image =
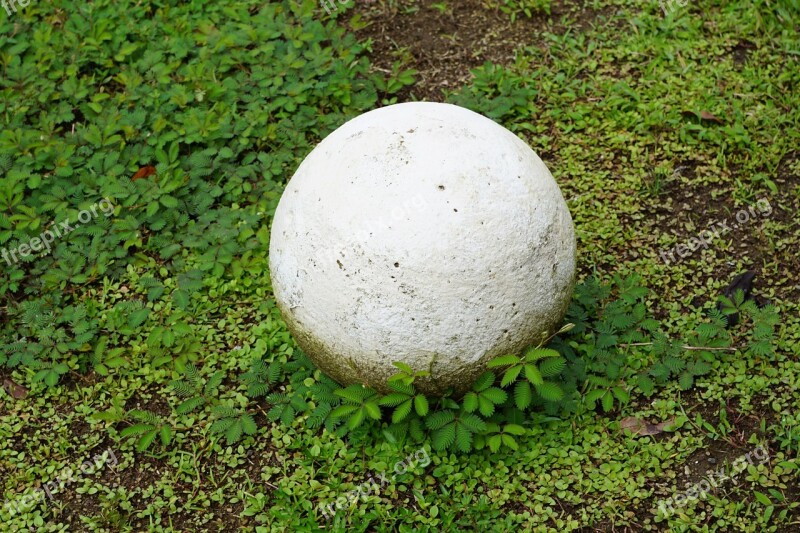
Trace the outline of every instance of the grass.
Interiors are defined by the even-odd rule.
[[[333,22],[315,2],[199,2],[120,5],[103,0],[88,3],[33,3],[0,21],[0,115],[0,246],[11,249],[106,197],[116,207],[113,216],[94,218],[54,244],[51,252],[1,265],[0,468],[2,499],[12,502],[108,449],[116,459],[74,479],[50,498],[11,516],[0,508],[0,530],[85,531],[313,531],[511,531],[796,531],[800,525],[800,417],[800,289],[798,260],[800,191],[799,4],[791,1],[703,2],[684,6],[641,1],[505,2],[505,12],[474,2],[366,2],[335,11]],[[569,203],[578,234],[580,277],[638,273],[651,290],[647,305],[675,336],[690,329],[737,272],[758,270],[757,290],[781,312],[776,358],[728,357],[685,392],[677,382],[607,412],[584,405],[565,418],[543,418],[515,437],[520,449],[453,454],[409,444],[398,448],[379,435],[354,443],[309,427],[306,418],[272,422],[267,400],[249,401],[244,387],[226,377],[209,401],[249,412],[258,428],[232,444],[209,430],[216,419],[210,406],[182,416],[174,411],[183,400],[169,384],[195,363],[203,379],[245,372],[253,357],[288,362],[296,350],[271,297],[266,254],[271,216],[286,180],[315,143],[352,115],[429,92],[439,65],[398,30],[395,50],[379,52],[370,32],[385,16],[412,17],[432,26],[470,10],[522,28],[512,61],[479,65],[466,85],[442,91],[441,98],[483,112],[525,138],[549,166]],[[770,455],[665,518],[657,505],[762,445]],[[760,199],[772,206],[769,216],[755,216],[681,261],[666,263],[658,255],[719,222],[729,223]],[[150,410],[174,428],[140,452],[138,437],[126,437],[131,410]],[[317,506],[335,501],[373,478],[373,492],[325,519]],[[650,422],[681,421],[652,436],[634,436],[619,427],[628,416]],[[471,30],[441,29],[454,48]],[[395,465],[411,456],[431,461],[407,459],[407,472],[395,473]]]

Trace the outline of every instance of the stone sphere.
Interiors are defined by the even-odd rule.
[[[277,305],[298,344],[322,371],[343,385],[361,383],[386,392],[386,380],[399,371],[391,363],[401,361],[418,371],[431,371],[431,377],[416,380],[418,390],[437,396],[452,386],[456,394],[463,393],[486,368],[487,361],[537,343],[560,326],[574,288],[576,246],[573,223],[560,190],[544,163],[522,140],[492,120],[458,106],[436,103],[404,103],[377,109],[350,120],[328,136],[306,157],[284,190],[275,214],[270,241],[270,272]]]

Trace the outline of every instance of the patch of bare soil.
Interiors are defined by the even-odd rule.
[[[758,293],[768,288],[773,290],[776,297],[784,301],[796,301],[800,296],[800,286],[795,273],[800,271],[800,254],[790,245],[800,223],[796,214],[800,208],[800,174],[796,171],[800,164],[800,152],[793,152],[785,155],[774,175],[770,177],[778,188],[779,194],[762,193],[756,196],[750,205],[735,204],[729,184],[735,180],[730,176],[724,183],[706,182],[698,174],[709,174],[709,169],[693,161],[686,161],[677,166],[674,175],[664,180],[651,202],[643,202],[642,209],[647,219],[652,220],[654,231],[675,235],[679,244],[686,244],[703,234],[710,236],[709,231],[717,233],[708,247],[715,248],[720,242],[731,242],[731,249],[725,253],[733,259],[745,258],[747,267],[758,273],[754,287]],[[715,264],[715,278],[727,282],[740,273],[732,261],[720,261]],[[695,259],[702,253],[702,246],[682,260],[675,249],[665,251],[670,262]],[[764,224],[772,224],[778,227],[772,238],[765,235]],[[620,218],[625,223],[634,223],[629,214],[621,213]],[[626,260],[626,250],[621,250],[620,263]]]
[[[499,64],[509,64],[515,60],[515,51],[529,45],[547,49],[545,34],[549,32],[559,34],[569,29],[576,30],[608,21],[610,10],[595,10],[581,2],[553,2],[550,15],[539,13],[530,18],[523,15],[512,23],[510,15],[487,5],[486,0],[460,0],[446,3],[427,0],[417,2],[405,0],[392,9],[374,2],[361,0],[354,9],[369,24],[355,33],[360,40],[373,39],[370,59],[377,70],[390,73],[394,63],[400,60],[408,62],[404,67],[418,69],[417,82],[413,87],[404,89],[400,96],[401,101],[418,100],[443,101],[446,94],[466,84],[471,77],[470,71],[488,61]]]

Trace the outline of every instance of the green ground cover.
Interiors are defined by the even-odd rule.
[[[796,531],[800,529],[800,227],[800,89],[800,5],[796,1],[656,2],[619,0],[586,2],[353,2],[328,14],[314,1],[121,3],[101,1],[36,3],[0,15],[0,249],[0,383],[0,531],[305,531],[327,529],[334,531]],[[752,349],[749,321],[724,331],[728,345],[688,379],[682,369],[651,389],[639,376],[655,359],[650,346],[623,349],[634,372],[616,375],[607,383],[577,381],[570,409],[531,416],[513,434],[515,446],[440,449],[433,440],[392,442],[376,423],[348,437],[319,427],[313,418],[324,377],[304,365],[271,296],[267,256],[271,216],[289,176],[318,140],[359,112],[437,92],[443,99],[482,112],[524,137],[544,159],[564,192],[577,227],[580,279],[638,275],[649,291],[636,297],[674,339],[685,339],[713,314],[717,297],[737,273],[757,270],[755,289],[781,316],[769,349]],[[513,60],[478,65],[466,84],[437,88],[433,59],[421,57],[399,31],[394,50],[379,49],[373,30],[387,17],[429,24],[428,32],[465,14],[517,28]],[[676,504],[668,516],[658,510],[661,499],[677,497],[721,469],[727,475],[702,497]],[[708,245],[682,257],[678,248],[712,227],[721,231]],[[471,28],[439,31],[457,48]],[[679,350],[676,365],[694,363],[695,350]],[[575,344],[594,347],[587,332],[572,332]],[[302,405],[290,402],[304,386],[308,391]],[[64,233],[43,245],[45,231]],[[58,485],[51,498],[35,491]],[[591,349],[575,348],[589,361]]]

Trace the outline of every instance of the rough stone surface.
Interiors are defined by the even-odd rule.
[[[276,212],[271,232],[270,265],[273,287],[280,310],[299,345],[323,371],[342,384],[362,383],[385,391],[386,379],[398,371],[391,362],[404,361],[416,370],[432,370],[432,377],[417,382],[419,390],[439,395],[452,385],[458,393],[467,389],[492,357],[518,352],[559,327],[574,288],[576,246],[572,221],[562,194],[545,164],[521,139],[489,119],[458,106],[432,103],[405,103],[374,110],[349,121],[323,140],[306,158],[288,184]]]

